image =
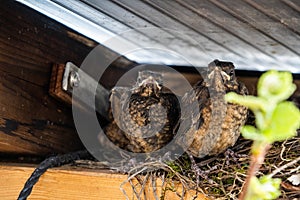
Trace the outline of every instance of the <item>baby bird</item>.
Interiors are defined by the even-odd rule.
[[[138,75],[137,81],[135,86],[131,88],[127,87],[115,87],[112,91],[110,99],[111,103],[111,109],[113,117],[113,122],[104,129],[105,133],[111,141],[123,149],[133,152],[140,153],[156,151],[164,146],[173,139],[175,132],[174,130],[180,117],[180,107],[178,99],[175,95],[162,85],[162,74],[150,71],[141,71]]]
[[[225,102],[224,97],[225,94],[232,91],[242,95],[248,94],[248,90],[243,83],[237,81],[235,74],[233,62],[223,62],[215,59],[213,62],[209,64],[206,77],[201,81],[194,85],[193,90],[185,94],[182,100],[183,104],[185,107],[181,117],[188,118],[183,126],[186,132],[184,140],[185,145],[188,145],[188,150],[193,156],[201,158],[207,155],[213,155],[218,154],[224,151],[229,147],[235,144],[240,134],[240,128],[246,121],[248,111],[246,107]]]

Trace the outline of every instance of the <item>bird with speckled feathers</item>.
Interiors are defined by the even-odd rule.
[[[112,122],[104,129],[105,134],[113,143],[121,148],[129,151],[142,153],[155,151],[165,146],[180,132],[180,136],[176,139],[177,144],[189,152],[196,157],[203,157],[207,155],[213,155],[221,153],[231,146],[235,144],[240,134],[240,128],[246,121],[248,111],[246,107],[224,102],[224,94],[232,91],[244,95],[248,94],[248,90],[243,83],[237,81],[233,63],[216,60],[208,65],[206,76],[194,86],[192,90],[185,93],[181,100],[180,104],[177,96],[163,86],[161,73],[149,71],[143,71],[139,72],[136,84],[132,87],[115,87],[112,91],[110,99],[111,103]]]
[[[248,111],[246,107],[225,102],[224,95],[229,92],[235,92],[242,95],[248,94],[248,91],[246,87],[243,83],[237,81],[233,63],[229,62],[224,62],[217,60],[215,60],[209,64],[206,75],[204,79],[195,84],[192,91],[189,92],[184,95],[182,101],[187,108],[185,109],[190,111],[185,114],[183,112],[183,117],[190,118],[185,125],[186,126],[185,141],[188,146],[188,151],[195,157],[201,157],[218,154],[224,152],[229,147],[233,146],[240,135],[240,129],[244,124],[246,122]],[[199,107],[196,109],[190,109],[189,106],[196,102]],[[194,94],[193,98],[190,97]]]
[[[142,153],[155,151],[167,145],[173,138],[175,134],[175,128],[180,117],[180,108],[178,99],[174,94],[162,85],[162,74],[160,73],[146,70],[147,71],[140,71],[135,86],[131,88],[127,87],[115,87],[112,91],[110,99],[111,105],[111,110],[113,114],[113,122],[106,127],[104,131],[110,140],[120,147],[128,151]]]

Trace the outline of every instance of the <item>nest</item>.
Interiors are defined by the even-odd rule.
[[[209,196],[218,199],[237,199],[247,175],[247,171],[250,163],[250,153],[251,141],[240,139],[236,145],[232,149],[234,153],[231,155],[221,155],[201,161],[197,165],[207,171],[206,178],[199,182],[199,186]],[[300,162],[299,156],[300,148],[300,137],[293,137],[295,138],[279,143],[275,143],[266,155],[265,161],[260,170],[257,176],[268,174],[273,174],[275,178],[282,178],[281,191],[282,194],[280,199],[292,199],[299,195],[300,187],[296,187],[291,184],[287,180],[292,174],[296,174],[300,172],[299,162]]]
[[[211,199],[237,199],[241,191],[244,182],[246,178],[250,160],[250,156],[251,141],[240,138],[235,146],[230,150],[223,154],[216,156],[203,159],[196,159],[186,154],[182,155],[179,159],[171,163],[165,163],[158,161],[152,161],[141,163],[132,168],[128,173],[128,179],[121,185],[121,189],[127,198],[130,199],[122,188],[125,183],[130,183],[135,197],[132,199],[147,199],[145,189],[146,188],[152,187],[153,196],[157,199],[164,199],[165,192],[168,190],[177,194],[178,199],[185,199],[187,193],[191,193],[195,200],[199,194],[204,194]],[[300,185],[294,185],[287,179],[294,174],[300,174],[300,159],[299,155],[300,149],[300,135],[289,140],[282,142],[275,143],[266,155],[265,161],[257,175],[258,177],[265,174],[272,174],[274,178],[282,178],[281,191],[281,195],[279,199],[297,199],[300,189]],[[157,191],[157,179],[161,180],[160,192]],[[179,182],[182,188],[178,190],[175,187]]]

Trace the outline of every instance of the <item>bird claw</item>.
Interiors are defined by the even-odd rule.
[[[241,166],[239,162],[239,159],[246,156],[242,155],[244,154],[240,154],[233,151],[232,149],[228,148],[224,153],[226,161],[226,165],[230,165],[230,161],[233,161],[236,165],[237,163],[238,167],[242,167]]]
[[[201,169],[200,168],[197,164],[193,156],[190,152],[187,152],[188,155],[191,162],[191,168],[194,172],[196,176],[196,183],[198,187],[200,182],[200,177],[202,177],[202,178],[207,180],[208,178],[209,171],[205,171]]]

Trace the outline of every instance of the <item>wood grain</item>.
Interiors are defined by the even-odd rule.
[[[49,86],[51,77],[52,65],[55,63],[64,63],[70,61],[79,66],[88,54],[97,44],[90,40],[67,28],[61,24],[21,4],[14,1],[3,1],[0,5],[0,153],[9,154],[27,154],[42,155],[67,152],[83,148],[75,129],[70,106],[58,101],[49,95]],[[125,68],[129,62],[122,57],[117,57],[117,54],[103,47],[99,47],[103,49],[103,58],[113,56],[119,58],[111,66],[120,66]],[[102,80],[107,85],[111,85],[114,79],[111,77],[119,77],[115,73],[111,72],[113,68],[107,70],[106,75]]]
[[[234,0],[222,1],[222,2],[215,0],[208,0],[220,8],[229,13],[233,16],[242,21],[247,23],[251,27],[256,30],[265,35],[276,43],[271,42],[270,44],[277,47],[278,44],[284,47],[296,55],[300,56],[298,51],[299,45],[293,41],[299,40],[300,36],[296,33],[290,29],[286,28],[286,26],[280,22],[281,23],[276,23],[270,16],[272,12],[271,9],[275,12],[273,7],[270,7],[267,13],[258,10],[254,7],[245,1],[240,1],[238,5]],[[278,8],[281,10],[283,7],[277,4]],[[276,49],[274,49],[274,56],[277,55]],[[282,18],[283,22],[285,20]]]
[[[28,199],[34,200],[35,199],[41,200],[42,199],[62,199],[66,200],[83,199],[87,199],[91,200],[95,199],[99,200],[114,199],[114,200],[121,199],[126,199],[124,195],[120,189],[120,185],[127,179],[126,175],[112,173],[102,170],[95,170],[81,169],[69,167],[62,167],[64,168],[50,169],[41,177],[39,181],[33,189],[32,193]],[[32,166],[9,164],[2,163],[0,166],[0,195],[2,200],[7,200],[16,199],[25,182],[35,168]],[[130,199],[132,199],[133,193],[130,184],[128,183],[122,187],[126,192]],[[174,192],[168,191],[167,190],[165,199],[180,199]],[[146,199],[155,199],[151,187],[146,188]],[[157,180],[157,194],[160,194],[161,190],[161,180]],[[185,199],[191,199],[193,194],[192,192],[188,192]],[[207,198],[200,194],[198,194],[198,199],[203,200]],[[174,187],[180,189],[180,184]]]
[[[49,91],[50,95],[59,100],[64,100],[62,101],[70,105],[72,104],[72,96],[65,91],[64,92],[62,84],[65,68],[65,64],[54,64],[52,70],[51,78],[50,82]]]
[[[76,133],[71,116],[71,109],[60,103],[53,98],[49,96],[48,91],[51,70],[53,62],[65,62],[69,59],[76,63],[80,63],[91,48],[71,38],[67,37],[66,28],[27,8],[18,3],[11,1],[4,1],[1,5],[0,21],[1,25],[0,30],[0,152],[4,153],[45,155],[51,153],[72,151],[83,147]]]

